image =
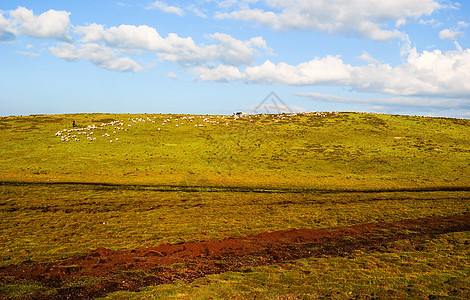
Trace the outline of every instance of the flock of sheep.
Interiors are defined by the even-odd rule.
[[[148,122],[152,124],[158,124],[156,130],[160,131],[165,126],[171,126],[180,127],[194,122],[194,127],[203,127],[209,125],[215,126],[220,124],[229,125],[228,119],[232,117],[224,116],[185,116],[181,117],[165,116],[154,116],[152,120],[148,115],[146,118],[128,118],[128,124],[124,124],[124,120],[117,120],[106,123],[101,123],[98,127],[94,124],[83,127],[76,127],[69,129],[58,130],[55,135],[61,138],[61,142],[78,141],[82,139],[86,139],[91,142],[96,141],[99,136],[98,131],[102,132],[101,137],[108,139],[110,143],[119,141],[119,137],[113,137],[112,134],[116,134],[118,131],[122,131],[126,132],[133,127],[131,125],[139,122],[143,123]]]
[[[122,120],[120,121],[116,120],[108,123],[102,123],[98,128],[95,124],[89,125],[87,127],[67,129],[59,130],[55,135],[61,138],[62,143],[63,142],[76,141],[80,141],[80,137],[85,138],[89,141],[96,141],[97,139],[95,136],[95,131],[100,130],[106,130],[105,127],[112,126],[114,129],[113,133],[116,133],[116,130],[123,130],[127,131],[128,128],[124,129],[124,124]],[[102,134],[102,138],[108,138],[112,136],[106,132]],[[114,139],[118,142],[118,137]],[[112,139],[109,141],[112,143]]]
[[[91,142],[96,141],[100,134],[103,139],[109,139],[109,143],[117,142],[120,139],[111,135],[121,131],[127,132],[135,124],[139,122],[143,123],[148,122],[157,126],[156,130],[159,131],[166,126],[173,126],[178,127],[185,126],[202,127],[212,125],[212,126],[223,125],[227,126],[232,122],[240,118],[247,119],[251,122],[260,117],[271,117],[276,122],[284,120],[290,120],[295,116],[299,115],[308,116],[325,117],[332,113],[326,112],[314,112],[310,113],[277,114],[269,115],[246,115],[248,114],[229,116],[184,116],[180,117],[166,116],[155,116],[151,118],[148,116],[144,118],[128,118],[128,124],[124,124],[124,120],[116,120],[106,123],[101,123],[98,127],[94,124],[83,127],[76,127],[69,129],[58,130],[55,135],[60,138],[62,142],[77,141],[86,139]]]

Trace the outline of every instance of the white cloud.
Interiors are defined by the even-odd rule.
[[[70,28],[69,12],[52,10],[45,12],[38,16],[34,15],[33,11],[19,6],[17,9],[9,12],[10,17],[9,21],[11,27],[15,29],[15,33],[22,34],[37,38],[51,38],[61,40],[72,40],[68,32]]]
[[[340,57],[328,56],[321,59],[316,59],[294,66],[284,63],[274,64],[268,60],[263,64],[259,66],[247,67],[244,72],[248,81],[253,82],[276,84],[280,83],[292,85],[309,85],[313,83],[318,84],[346,84],[351,81],[351,75],[352,67],[343,63]]]
[[[398,30],[387,28],[386,23],[394,22],[396,26],[401,26],[409,20],[414,20],[429,15],[442,6],[436,0],[397,0],[393,1],[385,0],[319,0],[315,1],[307,0],[266,0],[262,1],[248,1],[252,2],[263,2],[273,10],[267,11],[261,8],[250,8],[247,1],[243,1],[245,8],[226,13],[218,12],[215,18],[222,19],[233,19],[254,22],[279,30],[290,30],[294,29],[309,30],[331,34],[340,33],[351,35],[358,35],[363,37],[381,41],[393,39],[402,36]]]
[[[233,66],[221,65],[215,68],[201,67],[196,67],[191,70],[193,73],[197,74],[199,79],[205,81],[221,81],[225,82],[230,81],[236,81],[244,79],[245,76],[239,70],[239,69]]]
[[[425,20],[421,19],[420,21],[419,19],[419,24],[424,25],[430,25],[434,27],[437,27],[442,26],[442,23],[434,19]]]
[[[10,23],[3,15],[3,11],[0,10],[0,42],[5,41],[10,41],[15,39],[15,36],[10,27]]]
[[[345,65],[339,57],[328,56],[322,59],[316,59],[294,66],[283,63],[275,64],[268,60],[261,65],[252,67],[247,67],[242,74],[237,67],[220,65],[216,68],[210,68],[200,67],[193,70],[197,74],[201,80],[221,81],[243,80],[250,82],[268,84],[305,85],[316,84],[346,84],[351,81],[351,66]]]
[[[250,8],[245,0],[245,8],[229,12],[220,12],[215,15],[217,19],[231,19],[254,22],[279,30],[290,30],[294,29],[309,30],[331,34],[340,33],[351,35],[357,35],[375,40],[382,41],[400,37],[401,33],[397,30],[387,28],[386,23],[393,22],[398,27],[410,20],[414,20],[430,14],[442,6],[435,0],[398,0],[394,1],[384,0],[319,0],[315,1],[307,0],[266,0],[249,2],[263,2],[272,9],[267,11],[261,8]]]
[[[5,31],[8,27],[9,23],[5,17],[3,15],[3,11],[0,10],[0,32]]]
[[[144,25],[140,26],[126,25],[121,25],[118,27],[111,27],[107,29],[102,25],[94,24],[86,26],[79,26],[74,30],[78,35],[83,35],[82,42],[103,42],[110,46],[118,48],[134,49],[137,48],[149,50],[160,50],[164,48],[164,41],[163,39],[154,28]]]
[[[212,61],[218,61],[224,64],[239,66],[253,64],[258,53],[258,49],[267,49],[266,43],[263,38],[259,37],[252,38],[247,41],[241,41],[234,38],[227,34],[217,33],[206,36],[215,40],[217,44],[197,46],[191,37],[183,38],[171,32],[166,38],[161,37],[159,33],[153,28],[145,25],[140,26],[126,25],[122,25],[115,27],[106,28],[102,25],[93,24],[86,26],[81,26],[76,28],[76,34],[83,35],[82,42],[91,42],[98,43],[102,42],[111,47],[122,49],[140,49],[157,52],[160,58],[165,61],[177,62],[186,65],[192,65],[205,64]]]
[[[395,67],[385,64],[371,64],[363,66],[353,66],[344,63],[340,57],[330,56],[316,59],[296,65],[290,65],[282,62],[277,64],[267,61],[261,65],[246,68],[243,72],[234,67],[228,68],[221,66],[212,69],[208,68],[199,68],[195,71],[201,80],[214,80],[218,81],[231,80],[239,80],[252,83],[298,85],[321,85],[344,86],[350,87],[358,91],[369,92],[376,92],[394,95],[411,96],[418,96],[467,97],[470,93],[470,49],[459,51],[448,51],[443,53],[439,49],[431,52],[425,51],[419,54],[413,47],[404,63]]]
[[[277,29],[282,29],[282,24],[278,24],[280,23],[279,17],[276,13],[272,12],[267,12],[261,9],[246,9],[242,10],[236,11],[229,13],[218,13],[216,16],[217,19],[233,19],[238,20],[249,21],[258,23]]]
[[[211,52],[212,60],[220,61],[224,64],[235,65],[251,65],[255,63],[254,59],[258,53],[258,49],[268,49],[265,40],[261,37],[255,37],[245,41],[238,40],[227,34],[219,33],[208,35],[217,41],[217,44],[213,46],[213,49],[205,48]]]
[[[179,16],[183,16],[184,15],[184,11],[180,8],[175,6],[170,6],[164,2],[160,1],[155,1],[145,8],[148,9],[157,9],[163,12],[171,14],[175,14]]]
[[[361,56],[357,57],[357,59],[370,63],[375,64],[379,63],[378,62],[378,61],[372,57],[369,53],[365,52],[363,52]]]
[[[445,29],[441,31],[440,30],[439,37],[442,39],[454,40],[458,38],[459,37],[463,36],[463,32],[459,31],[454,31],[449,29]]]
[[[93,43],[83,44],[78,47],[68,43],[62,43],[57,47],[51,47],[50,50],[52,54],[60,58],[70,61],[74,61],[80,59],[88,60],[98,67],[116,71],[129,72],[139,72],[145,69],[128,57],[117,58],[115,53],[112,49]]]
[[[207,16],[201,9],[196,6],[196,5],[193,4],[189,6],[188,5],[187,10],[202,18],[207,18]]]
[[[463,36],[465,32],[459,31],[461,28],[465,28],[469,26],[468,25],[466,22],[462,21],[460,21],[457,26],[453,29],[445,29],[441,31],[440,30],[439,37],[442,39],[452,40],[456,40],[458,38]]]

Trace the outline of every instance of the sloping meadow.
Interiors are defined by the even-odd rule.
[[[337,189],[409,187],[456,186],[468,184],[470,149],[469,120],[349,113],[310,113],[293,115],[258,115],[236,118],[225,116],[91,114],[14,117],[0,117],[0,131],[1,157],[0,178],[5,181],[83,182],[165,185],[198,185],[221,186],[326,188]]]
[[[7,266],[28,261],[47,262],[89,253],[100,247],[119,250],[189,242],[218,240],[280,230],[329,228],[361,224],[460,215],[470,212],[470,120],[349,113],[309,113],[293,115],[262,115],[241,117],[144,114],[92,114],[9,117],[0,118],[0,265]],[[470,253],[468,232],[456,232],[430,239],[397,241],[375,251],[355,252],[348,257],[307,258],[271,266],[259,267],[202,278],[193,283],[182,282],[145,289],[141,293],[119,292],[109,297],[145,297],[251,298],[384,297],[412,297],[445,296],[466,297],[470,267],[466,258]],[[3,284],[0,278],[0,296],[55,295],[55,288],[34,281]],[[71,287],[89,284],[97,279],[84,278],[67,283]]]

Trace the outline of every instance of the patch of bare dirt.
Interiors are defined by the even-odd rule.
[[[130,250],[115,251],[104,248],[99,248],[88,254],[50,263],[29,262],[0,268],[0,284],[25,282],[33,280],[52,288],[57,288],[57,299],[90,299],[108,294],[113,291],[124,290],[136,291],[145,286],[169,283],[179,280],[188,282],[207,275],[234,270],[244,270],[249,267],[272,264],[288,260],[310,257],[331,256],[346,256],[358,249],[365,251],[379,249],[389,243],[400,239],[429,238],[439,234],[470,230],[470,213],[461,216],[436,217],[390,222],[363,224],[353,226],[322,229],[300,229],[257,234],[244,237],[223,239],[218,241],[194,242],[179,244],[165,244],[155,247]],[[94,276],[97,280],[85,286],[64,288],[65,284],[79,276]],[[43,295],[34,295],[35,299],[49,298]]]

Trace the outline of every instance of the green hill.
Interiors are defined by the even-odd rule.
[[[349,113],[307,113],[309,114],[252,116],[237,118],[221,116],[97,114],[45,115],[0,118],[0,139],[1,151],[0,180],[8,181],[79,182],[118,183],[122,184],[227,186],[273,188],[379,189],[469,185],[470,163],[470,120]],[[77,130],[93,125],[97,128],[83,131]],[[70,136],[69,142],[60,142],[63,136]],[[77,128],[71,127],[74,120]],[[54,135],[61,130],[61,136]]]
[[[100,114],[44,115],[0,118],[0,298],[36,299],[69,298],[108,294],[110,299],[273,299],[430,299],[434,298],[465,299],[470,296],[468,215],[470,211],[470,120],[350,113],[309,113],[293,115],[267,115],[241,117],[144,114]],[[199,257],[200,269],[194,269],[194,261],[178,261],[165,267],[152,265],[142,270],[131,261],[113,266],[113,270],[96,276],[89,273],[94,267],[85,268],[62,259],[88,254],[98,265],[110,263],[104,255],[112,250],[127,250],[134,254],[138,248],[167,245],[184,248],[186,242],[213,241],[273,232],[292,233],[292,229],[307,229],[337,232],[336,245],[350,244],[350,251],[335,254],[336,247],[319,238],[317,246],[304,244],[301,238],[284,249],[285,257],[270,252],[275,245],[267,244],[260,256],[227,257]],[[452,228],[439,234],[416,226],[424,219],[435,228]],[[290,248],[294,252],[305,249],[302,259],[289,259]],[[453,227],[452,218],[466,221],[467,227]],[[361,228],[377,228],[364,236],[358,234]],[[226,273],[221,266],[241,266]],[[318,245],[331,249],[323,256]],[[149,259],[161,252],[148,251]],[[168,281],[162,281],[158,274],[164,274]]]

